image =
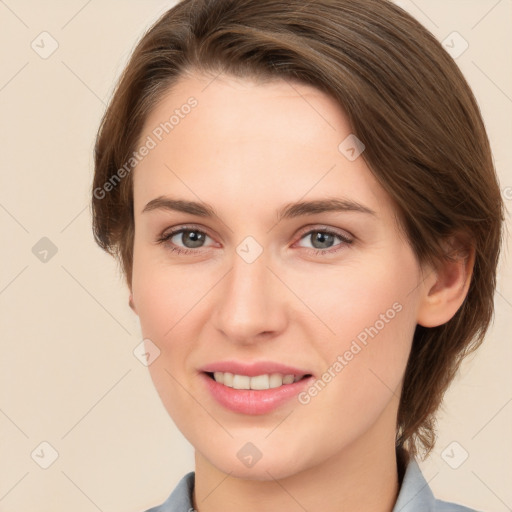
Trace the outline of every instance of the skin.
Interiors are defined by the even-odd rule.
[[[140,319],[142,334],[162,351],[148,369],[166,410],[195,449],[196,475],[194,507],[201,512],[218,511],[392,511],[399,489],[395,452],[395,425],[403,376],[416,323],[431,327],[448,321],[459,308],[467,292],[473,260],[456,261],[434,269],[420,267],[411,248],[397,228],[394,206],[361,157],[349,162],[337,147],[352,132],[344,112],[333,99],[313,87],[280,80],[267,83],[189,73],[161,100],[147,118],[140,142],[193,95],[199,103],[137,166],[133,174],[135,231],[131,302]],[[200,378],[198,368],[210,362],[229,359],[245,361],[274,360],[302,368],[319,378],[367,327],[372,326],[397,302],[402,308],[307,406],[293,398],[271,413],[255,416],[228,411],[212,399]],[[276,211],[289,202],[340,197],[360,203],[376,213],[326,212],[277,221]],[[207,203],[215,209],[219,219],[161,209],[142,212],[148,202],[162,195]],[[184,225],[207,233],[201,248],[178,233],[166,245],[155,241],[165,233]],[[253,263],[247,263],[235,250],[247,236],[252,236],[264,251]],[[352,239],[350,245],[334,237],[319,249],[309,231],[326,227]],[[236,457],[239,450],[249,441],[261,451],[263,457],[249,469]],[[171,251],[172,242],[197,253],[181,254]]]

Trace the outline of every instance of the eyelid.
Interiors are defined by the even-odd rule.
[[[194,249],[180,246],[176,246],[169,240],[173,237],[183,232],[188,231],[193,231],[201,233],[213,240],[213,238],[206,229],[202,227],[196,226],[192,224],[185,224],[166,229],[157,237],[156,242],[157,244],[170,245],[172,249],[177,252],[187,253],[190,254],[194,253],[198,254],[202,250],[210,248],[212,246],[201,247]]]
[[[298,240],[292,244],[292,248],[305,237],[315,232],[320,232],[329,234],[338,237],[342,242],[333,247],[340,247],[336,249],[330,248],[324,249],[320,249],[301,247],[307,251],[313,251],[317,254],[324,254],[326,255],[336,253],[341,249],[341,246],[353,244],[354,240],[354,236],[346,231],[326,225],[310,225],[301,229],[298,235]],[[170,245],[172,250],[184,254],[199,254],[203,250],[208,249],[212,246],[201,247],[193,249],[185,247],[177,246],[169,241],[171,238],[185,231],[195,231],[203,234],[212,239],[207,229],[191,224],[186,224],[164,230],[161,235],[157,238],[156,243],[161,244],[166,244]]]
[[[327,225],[320,225],[316,224],[314,225],[310,225],[300,230],[297,236],[301,239],[306,235],[310,234],[313,232],[326,232],[335,235],[339,237],[346,242],[353,242],[355,238],[350,232],[337,228]]]

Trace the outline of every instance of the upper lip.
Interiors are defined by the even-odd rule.
[[[311,375],[310,371],[276,362],[268,361],[259,361],[250,363],[232,360],[230,361],[221,361],[208,364],[199,369],[205,373],[220,372],[228,372],[234,374],[243,375],[252,377],[265,374],[280,373],[278,374],[288,375],[292,374],[298,376]]]

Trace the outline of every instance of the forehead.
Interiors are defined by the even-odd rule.
[[[209,133],[203,135],[227,136],[235,142],[251,136],[260,140],[264,138],[271,139],[275,133],[279,132],[279,140],[283,141],[286,135],[298,145],[305,142],[309,148],[318,138],[323,138],[325,145],[332,141],[336,147],[337,136],[333,137],[336,132],[351,132],[350,127],[340,105],[332,98],[315,87],[308,85],[283,79],[275,79],[265,82],[238,78],[227,75],[212,76],[196,73],[188,73],[179,80],[161,99],[146,119],[144,130],[146,132],[169,119],[175,111],[184,108],[191,97],[198,103],[179,123],[189,117],[193,120],[187,123],[199,128],[208,128]],[[179,137],[179,131],[177,124],[173,130],[173,135]],[[294,127],[299,119],[301,126]]]
[[[295,201],[309,193],[343,195],[347,192],[360,196],[356,200],[381,203],[387,201],[384,192],[375,180],[361,157],[353,161],[348,160],[338,146],[352,134],[350,124],[340,105],[330,96],[311,86],[282,79],[264,83],[222,75],[215,77],[189,73],[165,94],[147,118],[139,140],[139,146],[150,136],[156,145],[137,166],[134,175],[136,205],[144,199],[148,200],[169,190],[200,197],[212,197],[212,192],[221,191],[225,199],[245,196],[250,202],[260,193],[269,202]]]

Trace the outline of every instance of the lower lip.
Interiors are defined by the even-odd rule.
[[[217,402],[224,407],[234,412],[250,415],[260,415],[268,413],[276,409],[308,387],[313,379],[312,376],[305,378],[291,384],[283,385],[277,388],[273,388],[266,390],[240,390],[229,387],[217,382],[205,373],[200,374],[210,393]]]

